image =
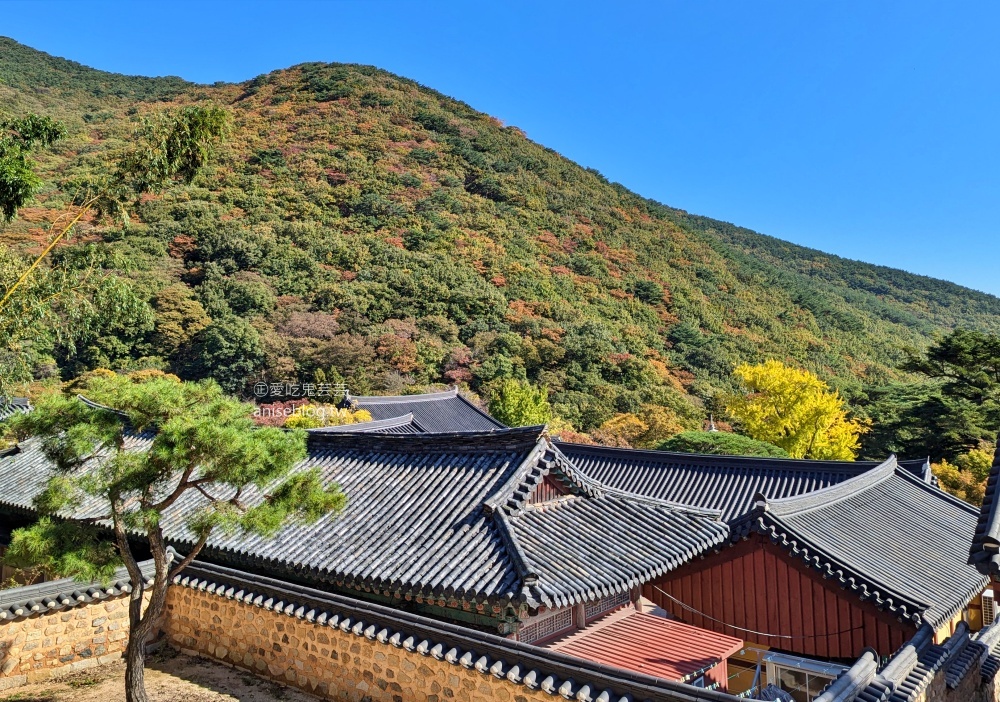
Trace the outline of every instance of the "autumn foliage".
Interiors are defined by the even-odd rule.
[[[773,360],[757,365],[740,364],[735,372],[745,386],[746,393],[733,395],[727,403],[727,410],[748,436],[777,446],[785,450],[791,457],[834,460],[853,460],[859,448],[859,438],[866,429],[865,423],[850,417],[846,404],[839,394],[812,373]]]

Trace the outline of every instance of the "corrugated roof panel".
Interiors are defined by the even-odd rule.
[[[583,659],[672,681],[683,682],[697,676],[740,650],[744,643],[739,639],[649,614],[639,613],[629,607],[609,615],[582,630],[550,644],[546,648]]]

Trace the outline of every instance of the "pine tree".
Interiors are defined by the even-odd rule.
[[[133,585],[129,603],[129,639],[126,651],[126,701],[147,702],[144,680],[145,647],[163,612],[169,583],[197,556],[214,532],[273,535],[288,523],[308,523],[342,508],[346,499],[336,486],[324,486],[318,469],[292,470],[306,455],[304,432],[255,427],[252,417],[253,407],[225,395],[214,381],[182,382],[175,377],[151,371],[129,376],[110,374],[94,377],[87,385],[87,396],[111,409],[90,406],[77,398],[57,393],[40,398],[33,412],[16,419],[14,431],[38,437],[57,470],[34,502],[43,517],[34,525],[14,532],[6,560],[13,566],[42,566],[50,572],[86,580],[106,579],[123,561]],[[182,515],[195,544],[180,562],[171,564],[160,516],[185,495],[194,492],[201,494],[200,506]],[[153,583],[147,588],[128,538],[140,535],[148,545],[156,568]],[[128,438],[147,432],[154,434],[148,450],[133,450]],[[91,516],[80,519],[78,509],[86,500]]]

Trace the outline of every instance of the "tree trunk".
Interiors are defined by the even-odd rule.
[[[148,534],[150,547],[155,565],[154,580],[150,587],[151,595],[146,611],[142,611],[145,589],[145,580],[128,542],[127,534],[117,518],[114,525],[118,548],[130,577],[132,588],[129,599],[129,636],[125,654],[126,670],[125,676],[126,702],[149,702],[144,686],[144,668],[146,653],[146,643],[155,631],[165,606],[168,583],[169,564],[165,543],[158,527],[150,529]]]
[[[129,639],[125,654],[126,669],[125,674],[125,692],[126,702],[150,702],[144,686],[144,666],[146,653],[145,649],[146,643],[144,639],[133,631]]]

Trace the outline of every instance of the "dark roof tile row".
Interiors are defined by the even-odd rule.
[[[999,442],[987,481],[983,502],[969,552],[969,563],[985,574],[1000,575],[1000,444]]]
[[[721,511],[726,522],[737,519],[752,508],[754,496],[759,493],[777,499],[812,492],[847,480],[878,466],[876,462],[823,461],[689,454],[647,450],[627,449],[556,442],[559,449],[583,471],[604,485],[638,494],[688,505]],[[906,461],[899,464],[906,470],[926,480],[931,480],[927,461]]]
[[[961,610],[987,583],[987,579],[965,563],[964,555],[975,528],[976,509],[899,467],[894,457],[878,467],[834,485],[804,495],[774,500],[758,494],[753,511],[733,525],[734,540],[752,532],[760,533],[861,597],[915,625],[930,624],[935,628]]]
[[[470,431],[495,431],[507,428],[462,395],[457,387],[442,392],[397,396],[353,396],[348,393],[341,404],[367,410],[374,420],[387,420],[411,414],[416,425],[424,432],[431,433]]]
[[[216,533],[207,545],[205,556],[221,562],[400,597],[526,604],[529,608],[577,603],[632,587],[705,551],[725,544],[729,529],[712,515],[647,499],[606,492],[579,472],[550,445],[540,426],[481,433],[410,434],[314,432],[309,435],[309,457],[300,466],[318,468],[327,484],[337,483],[349,498],[345,510],[310,525],[289,525],[272,538]],[[6,459],[0,477],[0,504],[27,512],[53,469],[36,439],[23,443],[21,452]],[[169,541],[180,546],[196,540],[186,527],[187,516],[205,506],[205,498],[192,490],[167,510],[161,522]],[[551,503],[531,504],[526,495],[548,475],[568,486],[566,495]],[[101,504],[84,502],[74,516],[98,516]],[[130,448],[148,447],[149,437],[130,437]],[[261,496],[252,490],[243,495],[249,505]]]
[[[4,421],[17,414],[29,412],[32,408],[28,398],[18,397],[0,397],[0,421]]]
[[[0,591],[0,622],[11,621],[49,612],[83,605],[131,592],[132,583],[124,567],[113,574],[108,583],[91,582],[83,583],[72,578],[59,579]],[[145,578],[144,585],[151,584],[154,574],[154,564],[151,560],[140,563],[140,569]]]

